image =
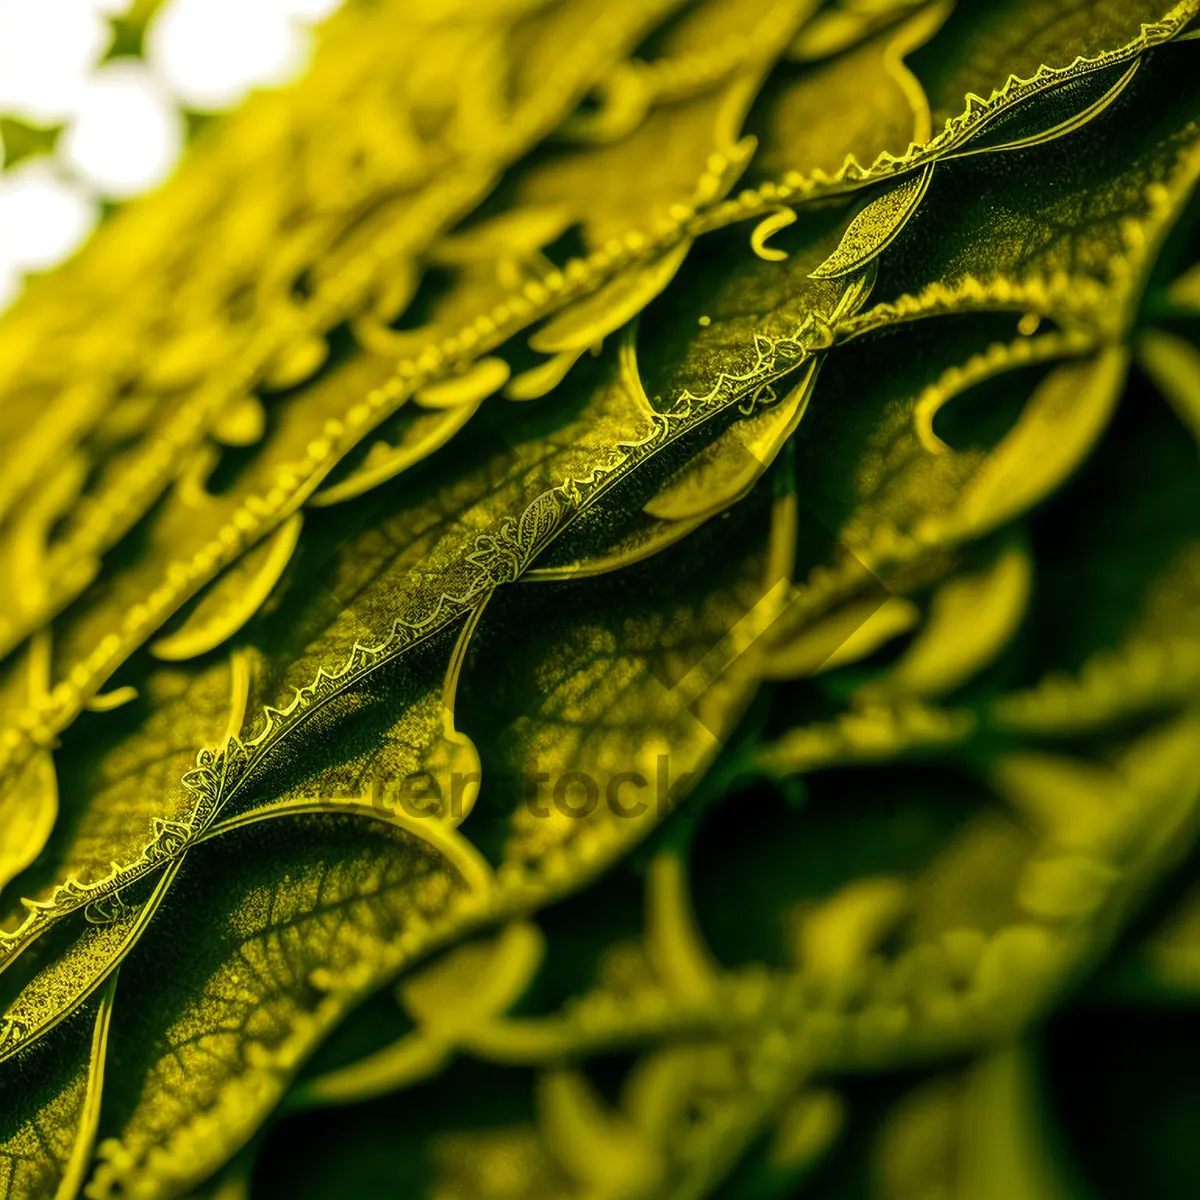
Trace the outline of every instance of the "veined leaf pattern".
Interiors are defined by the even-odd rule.
[[[115,976],[95,1001],[56,1031],[55,1036],[26,1052],[19,1061],[29,1082],[6,1114],[3,1139],[0,1143],[0,1184],[6,1197],[57,1200],[78,1196],[85,1181],[99,1118],[109,1029],[116,983]]]
[[[1190,0],[1183,0],[1157,22],[1146,25],[1132,41],[1078,64],[1040,70],[1028,83],[1008,83],[983,105],[969,104],[960,119],[949,122],[941,135],[899,160],[886,152],[868,173],[852,163],[832,179],[820,171],[738,195],[737,201],[716,202],[693,213],[686,206],[651,235],[635,228],[635,245],[595,251],[576,268],[565,270],[509,299],[448,338],[405,360],[396,376],[362,397],[344,415],[322,419],[303,432],[263,474],[273,482],[270,491],[248,495],[219,525],[219,534],[199,546],[191,560],[173,559],[175,583],[163,583],[149,593],[157,603],[128,610],[123,635],[107,635],[86,658],[88,680],[103,678],[182,601],[255,539],[264,535],[315,489],[340,456],[409,395],[476,354],[501,343],[512,326],[523,326],[596,287],[615,271],[673,243],[692,226],[697,232],[749,217],[781,202],[818,198],[923,166],[965,142],[981,122],[1090,69],[1133,58],[1178,33],[1193,14]],[[53,726],[72,718],[79,703],[74,684],[53,697],[49,712],[38,713]],[[555,27],[550,36],[564,37],[564,30]],[[611,24],[619,31],[622,22],[614,16]],[[148,571],[161,580],[157,566]],[[82,566],[94,570],[89,557]]]

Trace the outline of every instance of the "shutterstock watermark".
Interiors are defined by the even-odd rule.
[[[652,771],[624,770],[599,775],[573,770],[556,775],[530,770],[515,776],[491,777],[488,803],[514,813],[522,808],[534,819],[587,819],[605,811],[618,819],[638,819],[653,813],[656,820],[667,816],[685,802],[688,790],[701,777],[702,771],[672,772],[668,754],[659,754]],[[471,809],[482,778],[478,772],[450,772],[440,779],[430,772],[420,771],[398,778],[377,778],[365,793],[350,795],[325,795],[314,798],[319,809],[336,814],[348,804],[367,805],[385,819],[400,813],[411,819],[437,818],[458,823]],[[722,781],[722,792],[732,795],[766,784],[782,797],[800,791],[786,800],[789,808],[808,803],[807,778],[801,771],[781,778],[748,771]],[[841,817],[855,819],[892,819],[906,812],[902,796],[893,793],[857,792],[838,797],[837,810]]]
[[[555,774],[531,770],[501,780],[494,777],[489,782],[502,795],[493,795],[507,804],[520,803],[533,818],[587,819],[603,808],[620,819],[637,819],[653,811],[658,818],[668,815],[682,804],[691,786],[700,778],[701,771],[672,772],[669,754],[658,754],[652,771],[624,770],[598,775],[576,770]],[[411,818],[461,819],[470,806],[467,800],[481,784],[480,772],[451,772],[441,777],[427,770],[396,778],[376,778],[365,794],[317,796],[319,806],[335,813],[346,802],[365,803],[385,815],[398,811]],[[761,781],[762,775],[748,774],[729,781],[730,792]]]

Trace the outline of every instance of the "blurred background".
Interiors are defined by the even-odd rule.
[[[0,0],[0,303],[4,312],[21,293],[27,275],[48,270],[72,254],[112,206],[153,189],[171,173],[190,135],[213,114],[237,105],[251,89],[284,85],[305,70],[314,44],[313,26],[338,8],[342,0]]]

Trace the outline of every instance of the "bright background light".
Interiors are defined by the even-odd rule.
[[[187,137],[184,111],[213,112],[237,105],[251,89],[284,85],[305,70],[313,47],[312,25],[330,15],[340,0],[63,0],[0,0],[0,118],[19,123],[21,139],[9,124],[10,139],[35,145],[0,173],[0,312],[20,294],[26,274],[51,268],[74,252],[98,222],[102,202],[127,200],[158,185],[172,172]],[[144,27],[142,59],[125,54],[109,59],[116,36],[114,19]]]
[[[146,55],[184,104],[201,111],[223,108],[235,103],[252,87],[277,85],[295,77],[307,63],[313,37],[306,23],[321,19],[337,6],[327,0],[175,0],[165,5],[147,32]]]
[[[185,122],[171,95],[151,70],[134,58],[124,58],[105,63],[85,81],[80,108],[58,143],[60,158],[86,183],[111,198],[127,198],[145,191],[163,181],[179,158],[185,140]]]

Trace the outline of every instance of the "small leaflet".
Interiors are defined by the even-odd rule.
[[[750,239],[751,247],[756,255],[766,261],[784,261],[788,256],[787,252],[777,248],[767,247],[765,243],[773,234],[794,223],[798,219],[795,210],[785,205],[764,219],[755,227]]]
[[[500,389],[508,380],[511,372],[507,361],[495,356],[489,356],[478,361],[462,374],[421,389],[413,397],[416,404],[429,409],[446,409],[468,404],[474,406]]]
[[[1152,379],[1159,392],[1168,402],[1200,447],[1200,350],[1190,341],[1176,334],[1157,329],[1149,329],[1142,333],[1136,347],[1138,363]]]
[[[53,829],[58,813],[58,792],[57,775],[52,755],[47,749],[36,754],[0,799],[0,887],[4,887],[31,863],[42,850]]]
[[[40,750],[31,759],[24,769],[0,795],[0,890],[35,860],[46,844],[57,820],[59,804],[57,773],[51,750]],[[35,703],[45,700],[50,677],[52,648],[50,631],[43,631],[32,639],[19,670],[28,677],[26,694]]]
[[[430,257],[435,264],[450,266],[466,266],[501,261],[530,255],[553,242],[572,225],[574,218],[570,208],[564,205],[528,205],[512,209],[488,220],[476,223],[446,236],[432,247]]]
[[[130,685],[113,689],[109,692],[98,694],[89,698],[85,703],[86,711],[100,713],[113,711],[135,700],[139,694],[137,688]]]
[[[504,396],[509,400],[523,401],[541,398],[558,386],[585,351],[586,347],[578,350],[566,350],[558,353],[536,367],[530,369],[513,378],[504,389]]]
[[[893,639],[913,629],[919,623],[920,611],[914,603],[901,597],[877,595],[849,604],[792,637],[775,641],[765,670],[771,679],[796,679],[821,674],[866,657]]]
[[[935,165],[931,163],[918,172],[906,176],[870,203],[852,220],[835,252],[809,276],[816,279],[836,279],[850,274],[866,265],[891,244],[915,212],[928,189]]]
[[[155,657],[165,661],[184,661],[208,652],[229,639],[250,620],[263,604],[282,575],[297,546],[303,522],[302,514],[297,513],[286,520],[271,537],[217,581],[178,630],[152,643],[150,650]]]
[[[267,416],[262,402],[257,396],[249,395],[221,414],[212,429],[212,436],[219,442],[230,447],[244,447],[256,444],[262,439],[266,429]]]
[[[282,351],[266,374],[265,383],[271,390],[280,391],[294,387],[308,379],[323,365],[329,353],[329,346],[325,338],[316,336],[302,338]]]
[[[884,694],[931,698],[951,692],[986,666],[999,654],[1012,638],[1025,615],[1031,597],[1033,568],[1028,551],[1014,542],[980,571],[953,577],[935,592],[927,621],[901,659],[881,679],[863,688],[863,697]]]
[[[472,417],[482,402],[481,398],[473,401],[460,402],[444,409],[431,407],[406,428],[400,442],[394,446],[383,440],[376,441],[359,467],[344,478],[317,491],[307,502],[310,507],[326,507],[356,498],[389,481],[423,460],[450,440]]]
[[[954,510],[944,516],[932,515],[922,521],[917,531],[918,537],[977,537],[996,528],[1046,497],[1074,471],[1105,430],[1120,396],[1126,377],[1130,352],[1125,347],[1113,346],[1086,360],[1065,363],[1053,369],[1036,390],[1014,429],[995,448],[963,491]]]
[[[691,248],[691,239],[686,238],[644,266],[623,271],[597,291],[559,312],[529,339],[530,348],[543,353],[556,354],[572,351],[581,353],[597,343],[641,312],[674,278]]]

